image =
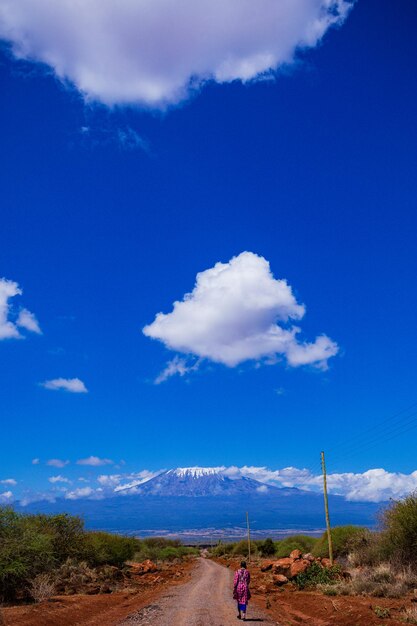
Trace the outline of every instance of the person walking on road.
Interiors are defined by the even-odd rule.
[[[250,574],[247,569],[247,565],[245,561],[241,561],[241,567],[235,573],[234,578],[233,597],[237,602],[238,614],[236,618],[246,620],[246,615],[247,605],[251,595],[249,587],[250,583]]]

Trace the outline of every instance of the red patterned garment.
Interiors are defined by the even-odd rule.
[[[242,568],[235,572],[234,579],[233,598],[240,604],[247,604],[247,603],[251,596],[249,588],[250,580],[250,573],[246,569]]]

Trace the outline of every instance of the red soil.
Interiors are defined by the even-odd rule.
[[[168,565],[156,573],[133,577],[128,587],[122,591],[103,595],[87,595],[57,596],[50,600],[36,604],[10,607],[0,610],[0,623],[8,626],[114,626],[129,615],[153,602],[158,595],[169,587],[188,580],[193,566],[193,561],[187,561],[179,565]]]
[[[314,591],[297,591],[294,586],[277,587],[271,584],[271,574],[260,572],[260,564],[252,563],[248,567],[251,573],[251,579],[252,601],[269,616],[281,626],[297,626],[301,625],[320,626],[373,626],[384,624],[391,626],[404,626],[404,610],[414,605],[411,596],[399,599],[392,599],[356,596],[342,596],[330,597]],[[391,617],[382,619],[375,614],[375,607],[389,609]],[[239,564],[236,560],[228,561],[221,559],[215,559],[228,567],[237,568]]]

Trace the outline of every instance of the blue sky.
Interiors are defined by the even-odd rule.
[[[53,21],[35,36],[29,52],[22,52],[17,26],[4,25],[8,0],[0,0],[0,34],[3,38],[0,60],[0,195],[1,217],[0,275],[18,284],[23,293],[10,298],[8,318],[14,326],[23,307],[34,314],[41,330],[13,326],[25,339],[6,338],[0,342],[0,399],[3,438],[0,478],[17,481],[3,486],[16,497],[31,490],[46,491],[50,476],[95,481],[99,474],[127,474],[188,465],[284,468],[290,466],[318,473],[320,449],[329,450],[329,471],[362,473],[373,467],[408,474],[416,470],[414,432],[400,424],[398,438],[379,430],[381,421],[416,402],[415,382],[417,275],[416,229],[417,155],[416,4],[410,0],[360,0],[337,28],[329,27],[322,40],[282,61],[282,50],[273,50],[277,73],[263,73],[261,81],[215,79],[189,93],[161,82],[164,101],[151,102],[148,90],[137,92],[127,104],[125,87],[109,75],[110,92],[100,92],[99,81],[81,84],[86,100],[76,87],[79,74],[69,72],[75,86],[57,79],[50,64],[27,61],[25,57],[46,61],[35,48],[54,26]],[[172,313],[173,303],[193,291],[197,274],[237,257],[246,250],[268,261],[274,278],[288,281],[294,301],[307,307],[303,320],[292,320],[301,330],[298,341],[312,343],[324,333],[339,349],[324,368],[321,361],[291,367],[286,352],[277,351],[275,359],[260,357],[227,364],[203,357],[187,336],[188,356],[144,335],[141,329],[153,323],[158,312]],[[82,381],[88,393],[46,388],[40,383],[61,379]],[[168,362],[177,357],[189,371],[154,384]],[[370,427],[369,441],[382,434],[376,445],[339,446]],[[240,328],[241,301],[233,308],[233,329]],[[108,462],[79,465],[75,461],[93,456]],[[52,458],[71,462],[60,469],[46,464]],[[22,8],[47,2],[18,0]],[[212,350],[214,328],[206,339]]]

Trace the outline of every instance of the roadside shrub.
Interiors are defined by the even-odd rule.
[[[37,574],[51,570],[56,560],[54,552],[52,539],[50,535],[40,533],[31,522],[30,515],[26,517],[15,513],[11,508],[0,508],[0,601],[6,601],[14,599],[18,595],[26,595],[29,581],[34,579]]]
[[[134,538],[102,532],[89,532],[86,538],[88,560],[90,564],[97,565],[108,564],[121,567],[127,561],[132,559],[138,547],[138,541]]]
[[[232,553],[235,546],[235,544],[233,543],[223,543],[221,542],[211,550],[211,554],[216,557],[228,556]]]
[[[366,528],[350,525],[344,526],[334,527],[331,532],[333,547],[333,553],[334,557],[342,557],[347,556],[352,549],[358,539],[363,536],[364,532],[369,532]],[[327,533],[325,532],[316,542],[312,550],[313,556],[328,557],[329,555]]]
[[[248,541],[244,540],[235,543],[231,553],[235,556],[239,556],[248,557],[249,551]],[[255,543],[251,541],[250,544],[251,552],[252,556],[258,554],[258,549]]]
[[[35,532],[40,535],[49,537],[55,560],[59,563],[63,562],[68,558],[84,559],[89,548],[86,542],[87,533],[85,532],[83,520],[79,517],[63,513],[54,515],[41,514],[22,516],[23,522]]]
[[[353,573],[353,577],[351,583],[354,594],[361,595],[369,595],[375,597],[380,597],[397,598],[406,594],[408,590],[406,583],[402,578],[397,576],[390,565],[385,563],[378,566],[362,569]]]
[[[183,546],[179,540],[173,540],[157,537],[153,537],[140,540],[136,540],[136,551],[134,554],[134,560],[140,562],[149,559],[153,561],[160,561],[180,559],[190,555],[199,555],[199,549],[192,547]]]
[[[341,574],[341,569],[338,565],[328,568],[323,568],[318,562],[313,562],[309,568],[306,571],[299,574],[294,579],[296,586],[301,589],[316,587],[318,585],[330,585],[340,580]]]
[[[169,547],[165,547],[160,550],[159,557],[160,560],[166,560],[170,561],[174,560],[178,558],[180,549],[179,548]]]
[[[105,564],[121,566],[125,560],[131,558],[136,550],[137,540],[107,533],[87,533],[84,529],[83,521],[79,518],[64,514],[56,515],[25,515],[18,513],[7,507],[0,507],[0,602],[39,596],[46,591],[47,577],[40,578],[40,575],[49,575],[53,578],[64,564],[85,562],[85,566],[101,566]]]
[[[401,574],[397,575],[392,569],[389,564],[383,564],[375,568],[365,568],[352,572],[352,576],[351,580],[339,580],[332,588],[331,595],[358,595],[375,597],[394,598],[399,598],[405,596],[409,588]],[[329,595],[329,589],[327,584],[320,587],[324,594]]]
[[[276,550],[276,546],[271,538],[268,538],[261,542],[258,542],[258,549],[262,557],[266,557],[274,555]]]
[[[148,548],[157,548],[159,549],[167,547],[179,547],[183,544],[178,540],[172,539],[167,539],[163,537],[148,537],[140,541],[142,544]]]
[[[54,595],[56,590],[56,586],[54,578],[48,573],[44,573],[36,576],[34,580],[30,583],[30,594],[33,599],[37,602],[41,602],[50,598]]]
[[[55,572],[55,579],[57,587],[64,593],[75,593],[76,589],[81,587],[91,582],[95,579],[95,571],[85,562],[80,562],[70,558],[68,558]]]
[[[394,502],[382,513],[382,543],[386,552],[389,556],[391,561],[396,567],[409,566],[417,571],[417,491],[399,501]]]
[[[275,542],[275,553],[278,558],[288,557],[291,551],[298,549],[303,553],[307,553],[312,552],[314,548],[318,541],[318,539],[310,536],[300,534],[298,535],[290,536],[282,540]]]
[[[374,532],[367,529],[360,529],[362,530],[352,537],[348,545],[349,549],[348,560],[349,564],[354,567],[371,565],[375,566],[388,560],[389,554],[381,533]]]

